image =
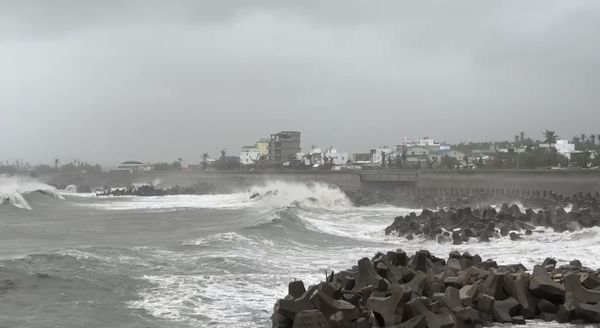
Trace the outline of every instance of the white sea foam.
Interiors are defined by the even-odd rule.
[[[372,257],[376,252],[402,248],[410,254],[420,249],[429,249],[435,255],[443,257],[453,250],[466,251],[479,254],[484,258],[492,258],[502,264],[522,263],[531,269],[534,263],[540,263],[546,256],[554,256],[561,264],[576,258],[582,259],[585,265],[595,268],[600,265],[600,260],[595,257],[599,250],[598,242],[600,229],[594,228],[571,233],[558,233],[550,231],[525,237],[521,242],[508,239],[495,240],[491,243],[472,243],[465,245],[439,244],[432,241],[417,240],[409,241],[401,238],[372,234],[354,236],[359,240],[342,245],[327,246],[316,240],[311,245],[285,240],[263,240],[259,237],[234,233],[221,233],[203,237],[186,244],[202,246],[197,251],[178,255],[163,253],[178,263],[196,263],[197,274],[172,274],[146,275],[142,278],[150,285],[139,292],[140,299],[128,305],[144,309],[156,317],[180,321],[189,321],[200,326],[231,327],[267,327],[274,302],[286,294],[288,281],[301,278],[307,285],[322,281],[326,270],[338,271],[352,267],[362,257]],[[369,224],[363,209],[354,213],[363,217],[356,222],[349,213],[346,217],[331,217],[354,227],[357,231]],[[328,228],[327,233],[340,233],[346,237],[354,237],[347,232]],[[380,228],[383,219],[366,230],[375,231],[375,227]],[[546,327],[540,323],[531,322],[531,326]],[[219,252],[205,246],[216,246]],[[370,238],[370,243],[360,243]]]
[[[259,209],[271,210],[294,204],[304,206],[308,208],[347,208],[352,207],[351,203],[339,188],[322,183],[300,183],[277,181],[272,181],[260,186],[255,186],[247,190],[229,194],[201,195],[136,196],[115,196],[99,197],[93,201],[82,203],[82,205],[107,210],[150,210],[165,211],[189,208],[226,209],[237,209],[249,207],[255,207]]]
[[[250,206],[252,202],[246,194],[220,194],[218,195],[177,195],[155,196],[114,196],[97,198],[92,202],[83,203],[82,205],[107,210],[155,210],[159,211],[183,209],[189,208],[192,209],[196,208],[215,209],[233,209],[242,208]]]
[[[352,267],[362,257],[372,257],[376,252],[400,248],[410,253],[426,248],[437,256],[444,257],[452,250],[466,251],[496,260],[502,264],[522,263],[529,269],[549,256],[556,258],[561,265],[578,257],[587,267],[600,268],[600,228],[583,229],[575,232],[558,233],[548,229],[543,233],[535,233],[515,242],[507,238],[496,239],[489,243],[479,243],[474,240],[465,245],[440,244],[434,241],[416,239],[412,241],[393,236],[385,236],[384,228],[393,222],[394,217],[421,210],[389,206],[353,207],[340,189],[323,184],[306,184],[275,181],[230,195],[184,195],[157,197],[102,197],[86,202],[87,206],[116,210],[174,210],[188,208],[233,209],[253,208],[253,212],[266,213],[255,220],[272,220],[278,209],[285,207],[293,212],[294,222],[302,222],[308,230],[302,230],[302,239],[286,238],[269,234],[271,230],[261,230],[261,225],[249,230],[222,232],[183,241],[181,246],[187,250],[181,252],[147,249],[141,249],[145,253],[152,253],[164,271],[146,272],[138,277],[147,283],[138,292],[139,299],[128,303],[129,307],[143,309],[155,317],[170,320],[190,322],[191,326],[235,327],[267,327],[274,303],[287,293],[287,282],[301,278],[307,285],[323,280],[326,270],[338,271]],[[335,237],[335,242],[323,243],[323,233]],[[532,322],[531,326],[552,327],[548,324]],[[253,223],[245,221],[240,227]],[[311,230],[318,233],[311,236]]]
[[[31,207],[26,200],[24,196],[35,192],[39,192],[58,199],[64,199],[57,190],[56,188],[28,177],[0,175],[0,204],[6,202],[18,208],[31,210]]]

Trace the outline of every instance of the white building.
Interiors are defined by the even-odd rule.
[[[418,140],[417,145],[418,146],[440,146],[440,144],[435,142],[435,140],[428,137],[424,137],[426,138],[420,139]]]
[[[117,169],[113,169],[113,171],[127,171],[133,173],[133,172],[144,171],[148,171],[152,170],[152,165],[150,164],[137,161],[127,161],[120,163],[117,167]]]
[[[240,154],[240,163],[243,165],[251,165],[256,163],[260,158],[263,153],[261,150],[255,147],[251,146],[244,146]]]
[[[574,152],[575,152],[575,144],[567,140],[562,139],[564,140],[557,140],[555,144],[553,145],[557,152],[568,158],[570,158],[570,154]]]
[[[372,157],[371,159],[372,163],[381,163],[382,161],[382,154],[385,154],[387,159],[387,156],[393,153],[393,150],[386,146],[381,147],[376,149],[372,149],[371,152]]]
[[[337,149],[333,148],[328,148],[324,154],[324,158],[331,159],[331,163],[334,165],[346,165],[350,159],[350,157],[348,153],[338,152]]]

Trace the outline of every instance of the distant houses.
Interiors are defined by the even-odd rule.
[[[113,171],[120,171],[134,173],[132,172],[149,171],[153,169],[153,168],[152,164],[145,163],[138,161],[127,161],[120,163],[117,167],[117,168],[110,170]]]

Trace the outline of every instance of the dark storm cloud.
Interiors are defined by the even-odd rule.
[[[598,117],[599,54],[600,3],[593,1],[326,1],[4,1],[0,2],[0,137],[5,141],[0,147],[0,159],[21,159],[50,162],[54,157],[78,158],[109,163],[125,159],[164,160],[181,156],[195,162],[205,150],[215,154],[224,147],[234,154],[241,146],[280,129],[301,129],[305,147],[335,145],[346,151],[361,151],[377,145],[394,144],[403,137],[428,135],[446,141],[507,139],[522,129],[538,138],[547,127],[566,137],[582,132],[599,132]]]

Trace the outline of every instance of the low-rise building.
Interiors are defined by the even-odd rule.
[[[113,169],[113,171],[125,171],[133,173],[133,172],[144,171],[148,171],[152,170],[152,165],[147,163],[145,163],[138,161],[126,161],[119,164],[116,169]]]
[[[257,148],[254,146],[243,146],[242,151],[241,150],[239,160],[240,158],[240,163],[243,165],[252,165],[256,163],[260,158],[263,154],[261,154],[261,150]]]
[[[556,143],[554,144],[553,145],[557,152],[566,157],[569,158],[572,153],[575,152],[575,144],[571,142],[568,140],[556,140]]]

